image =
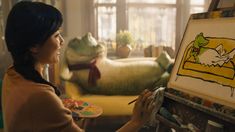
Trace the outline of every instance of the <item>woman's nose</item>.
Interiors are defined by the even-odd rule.
[[[62,35],[59,36],[60,40],[60,45],[62,46],[64,43],[64,37],[63,39]]]

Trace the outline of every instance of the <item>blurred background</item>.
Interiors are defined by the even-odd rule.
[[[80,37],[84,35],[88,32],[91,32],[94,37],[98,40],[106,43],[108,51],[108,57],[113,58],[119,58],[116,52],[117,48],[116,37],[120,31],[126,31],[130,33],[133,41],[131,43],[132,52],[126,57],[158,56],[161,51],[166,50],[174,58],[179,45],[190,14],[195,13],[203,12],[207,11],[211,0],[31,0],[34,1],[41,1],[52,5],[59,9],[64,15],[63,35],[66,41],[65,46],[69,40],[75,37]],[[6,18],[9,11],[14,4],[21,0],[0,0],[0,74],[0,78],[2,78],[4,70],[8,67],[11,62],[4,40],[4,31]]]

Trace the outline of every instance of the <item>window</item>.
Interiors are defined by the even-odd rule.
[[[116,3],[116,0],[96,0],[96,3],[102,3],[100,4],[107,3]]]
[[[160,45],[174,47],[175,37],[175,24],[176,10],[175,6],[165,5],[158,6],[158,4],[154,5],[143,5],[139,3],[134,4],[130,3],[129,5],[128,3],[128,30],[133,34],[135,39],[138,44],[142,42],[147,45],[151,44],[154,45],[158,46]]]
[[[201,12],[205,11],[205,6],[204,8],[205,2],[204,0],[190,0],[190,6],[191,6],[190,10],[190,14]]]
[[[126,0],[130,3],[161,3],[174,4],[176,3],[176,0]]]
[[[116,33],[122,30],[127,30],[131,32],[134,37],[136,45],[134,50],[139,50],[143,53],[143,49],[149,45],[170,47],[174,50],[176,49],[183,35],[184,29],[190,14],[202,12],[207,11],[208,5],[209,7],[210,0],[189,0],[185,1],[179,0],[96,0],[94,8],[96,12],[97,26],[97,38],[100,40],[109,42],[108,46],[111,47],[116,47],[114,46],[109,46],[114,43],[109,43],[111,42],[115,42]]]
[[[104,7],[106,6],[101,6],[99,7],[98,8],[98,15],[99,13],[98,20],[98,29],[99,39],[103,40],[107,40],[109,39],[113,40],[115,39],[116,31],[116,7],[112,6]]]
[[[95,11],[97,15],[96,18],[98,19],[95,21],[99,22],[97,23],[96,24],[98,28],[97,33],[98,31],[98,36],[99,40],[105,40],[103,41],[111,40],[115,40],[116,32],[116,0],[96,0],[95,3]]]

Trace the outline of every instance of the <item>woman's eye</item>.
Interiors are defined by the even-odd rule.
[[[56,35],[55,33],[55,37],[57,37],[61,36],[61,33],[57,33]]]
[[[59,37],[62,36],[61,31],[62,30],[57,30],[54,35],[55,37]]]

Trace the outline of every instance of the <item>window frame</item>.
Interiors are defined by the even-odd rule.
[[[95,33],[95,37],[99,39],[98,30],[98,7],[103,6],[116,6],[116,33],[117,33],[121,30],[127,30],[129,29],[128,20],[128,7],[139,7],[143,8],[148,7],[157,7],[155,8],[163,7],[167,7],[167,8],[171,7],[176,8],[176,13],[175,24],[176,22],[175,29],[175,47],[173,47],[175,50],[176,51],[178,50],[180,43],[181,39],[182,39],[185,28],[187,24],[188,19],[190,15],[190,8],[193,7],[203,7],[205,12],[205,9],[208,9],[211,0],[204,0],[205,4],[203,5],[192,5],[190,4],[190,0],[176,0],[176,2],[175,4],[169,3],[150,3],[134,2],[128,3],[127,0],[117,0],[116,3],[96,3],[95,0],[94,0],[94,4],[93,9],[95,13],[94,12],[95,19],[94,24],[95,30],[94,28]]]

